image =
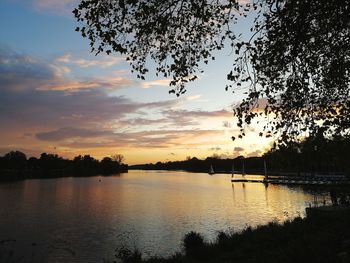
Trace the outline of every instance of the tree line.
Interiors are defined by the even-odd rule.
[[[223,159],[213,156],[215,157],[207,157],[206,159],[202,160],[195,157],[189,157],[185,160],[180,161],[158,162],[154,164],[150,163],[151,164],[131,165],[130,169],[158,170],[183,170],[191,172],[208,172],[211,166],[212,166],[215,172],[218,173],[222,172],[223,173],[231,172],[233,163],[234,163],[234,170],[238,172],[243,170],[243,163],[245,167],[245,172],[250,173],[261,173],[263,168],[263,160],[259,157],[254,157],[244,158],[242,155],[234,159],[228,159],[230,158]]]
[[[321,131],[314,137],[310,137],[299,143],[292,143],[282,146],[281,145],[277,148],[273,148],[263,156],[270,167],[275,171],[293,172],[299,174],[309,174],[313,175],[320,174],[344,174],[350,177],[350,170],[348,158],[350,155],[350,138],[348,137],[337,136],[330,139],[323,136]]]
[[[299,143],[291,143],[287,145],[281,145],[272,148],[260,157],[249,157],[239,156],[235,158],[221,158],[218,156],[208,157],[202,160],[195,157],[189,157],[185,160],[179,161],[160,162],[130,166],[130,169],[161,170],[183,170],[191,172],[208,172],[211,165],[216,173],[231,173],[233,167],[235,173],[260,174],[264,174],[264,162],[266,163],[268,175],[307,175],[311,176],[318,175],[350,175],[350,168],[348,165],[348,156],[350,156],[350,138],[338,137],[330,139],[323,137],[320,132],[316,137],[306,139]]]
[[[66,159],[56,154],[46,153],[42,153],[39,158],[33,157],[28,158],[23,152],[17,151],[11,151],[0,157],[0,181],[25,179],[34,178],[50,178],[70,176],[91,176],[101,174],[105,175],[119,173],[128,171],[128,165],[123,163],[124,158],[123,155],[117,154],[110,157],[105,157],[101,160],[97,160],[89,155],[79,155],[73,158],[72,160]]]

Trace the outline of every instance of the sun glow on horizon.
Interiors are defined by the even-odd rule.
[[[0,47],[0,84],[2,91],[0,98],[1,111],[0,118],[2,125],[0,132],[0,156],[12,150],[20,150],[28,156],[38,156],[43,152],[57,154],[65,158],[88,154],[98,159],[117,153],[123,154],[129,164],[184,160],[188,156],[203,158],[214,155],[232,157],[240,155],[249,156],[259,156],[270,147],[271,140],[258,137],[254,129],[242,140],[231,141],[231,137],[239,133],[234,123],[232,105],[242,99],[242,94],[232,94],[225,91],[226,72],[221,68],[231,65],[230,57],[224,54],[217,55],[217,59],[206,66],[205,72],[198,80],[188,85],[186,94],[177,98],[169,94],[168,79],[154,78],[151,73],[144,82],[131,75],[129,65],[118,54],[95,56],[89,52],[89,45],[74,31],[75,23],[66,11],[74,1],[68,0],[63,2],[42,0],[32,1],[32,5],[25,5],[11,1],[0,2]],[[11,23],[11,33],[5,27]],[[29,24],[23,28],[24,21]]]

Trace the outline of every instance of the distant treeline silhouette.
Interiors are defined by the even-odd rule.
[[[350,157],[350,138],[340,136],[330,139],[323,136],[322,131],[314,137],[306,139],[300,143],[291,143],[285,146],[281,146],[277,149],[272,149],[263,155],[266,161],[270,171],[312,175],[321,174],[327,175],[340,174],[350,176],[349,155]]]
[[[23,152],[17,151],[11,151],[0,158],[0,181],[25,179],[34,178],[50,178],[70,176],[91,176],[99,174],[105,175],[119,173],[128,171],[128,165],[122,163],[124,156],[117,154],[110,157],[105,157],[100,161],[88,155],[80,156],[82,155],[76,156],[73,160],[65,159],[55,154],[42,153],[40,158],[33,157],[27,158]]]
[[[341,174],[350,175],[350,168],[348,164],[348,159],[350,155],[350,138],[339,137],[331,139],[324,138],[323,136],[317,136],[312,138],[309,138],[300,143],[290,143],[290,144],[271,149],[260,157],[250,157],[246,158],[239,156],[233,159],[214,157],[209,157],[203,160],[199,159],[195,157],[180,161],[158,162],[154,164],[147,164],[135,165],[128,167],[132,169],[157,170],[183,170],[193,172],[208,172],[211,165],[217,173],[222,172],[231,173],[233,164],[236,173],[240,173],[244,170],[247,174],[264,174],[264,160],[266,161],[268,174],[274,175],[328,175]]]
[[[263,170],[263,161],[261,157],[253,157],[245,158],[242,156],[240,156],[234,159],[221,159],[217,157],[207,157],[206,159],[202,160],[195,157],[189,157],[185,160],[181,161],[165,162],[158,162],[154,164],[149,164],[133,165],[128,168],[133,169],[156,170],[183,170],[193,172],[208,172],[211,165],[215,172],[231,172],[233,163],[234,161],[234,167],[235,171],[242,171],[243,163],[246,169],[244,170],[248,173],[261,173]]]

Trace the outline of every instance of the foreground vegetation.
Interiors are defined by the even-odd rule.
[[[88,155],[82,156],[81,155],[77,156],[72,160],[62,158],[56,154],[52,154],[42,153],[40,158],[33,157],[27,158],[25,154],[19,151],[12,151],[1,157],[0,155],[0,181],[17,180],[35,178],[50,178],[70,176],[92,176],[100,174],[106,175],[128,171],[128,166],[122,163],[124,157],[118,154],[111,157],[105,157],[100,161]]]
[[[260,263],[265,262],[269,263],[280,262],[286,263],[305,262],[342,262],[350,262],[350,210],[348,208],[324,212],[317,210],[305,219],[299,218],[286,222],[282,225],[274,222],[253,229],[250,227],[239,233],[228,233],[220,232],[217,237],[216,242],[212,243],[205,242],[203,238],[200,234],[192,232],[187,234],[183,241],[183,245],[184,253],[175,255],[168,258],[158,258],[142,259],[141,253],[137,251],[120,250],[116,256],[120,258],[126,263],[132,262],[135,263],[139,262],[156,263],[164,262],[168,263],[177,262],[186,262],[190,263],[199,262],[221,262]]]

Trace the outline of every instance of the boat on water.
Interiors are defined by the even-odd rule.
[[[211,164],[208,174],[212,175],[216,173],[215,172]]]
[[[232,165],[231,178],[235,177],[234,176],[234,163],[233,161]]]
[[[266,164],[266,160],[264,158],[264,179],[263,180],[266,184],[268,181],[267,168]]]

